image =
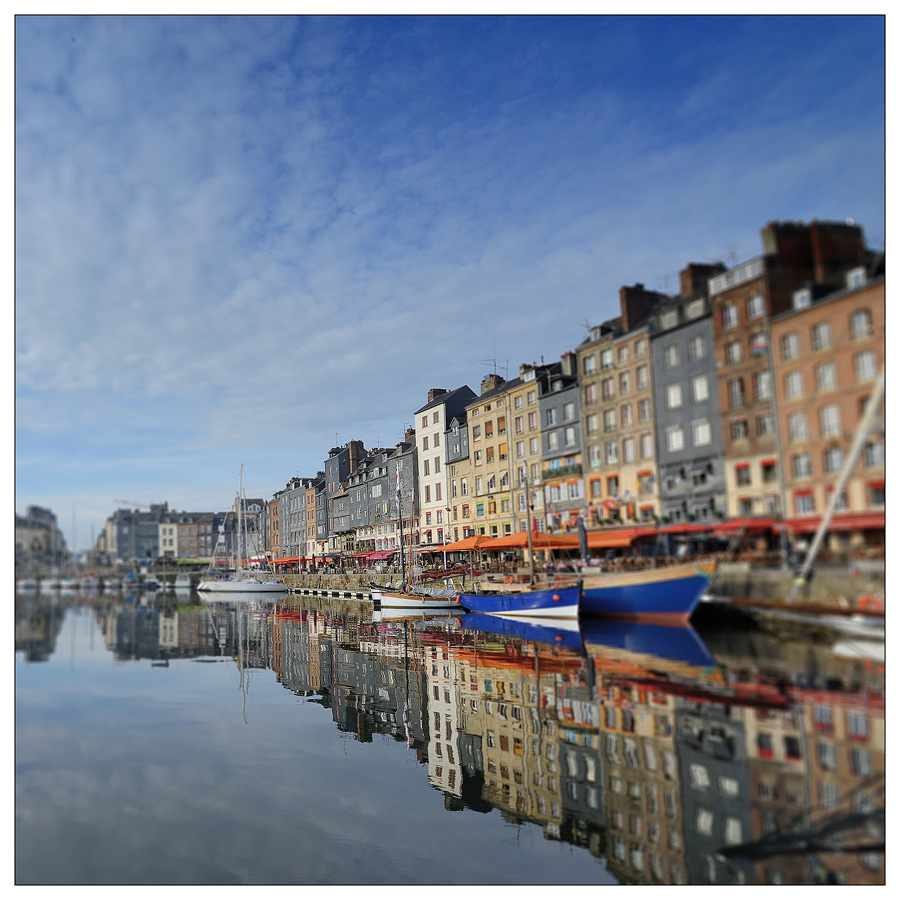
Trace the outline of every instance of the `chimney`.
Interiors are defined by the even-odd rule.
[[[576,367],[575,361],[576,359],[574,352],[570,351],[566,351],[561,356],[561,371],[564,376],[574,376]]]
[[[621,286],[620,291],[621,326],[625,332],[639,324],[640,320],[644,318],[659,300],[668,299],[665,294],[645,290],[643,283],[636,283],[633,287]]]
[[[428,391],[428,403],[432,402],[435,398],[439,396],[447,393],[447,389],[437,388],[433,388]]]
[[[505,383],[505,379],[501,376],[495,373],[487,376],[481,381],[481,394],[485,394],[487,392],[496,388]]]
[[[711,278],[726,271],[725,265],[719,262],[711,264],[688,263],[686,267],[679,273],[680,283],[680,296],[685,297],[690,296],[700,289]]]
[[[405,430],[404,441],[408,443],[415,443],[415,428],[409,427]]]

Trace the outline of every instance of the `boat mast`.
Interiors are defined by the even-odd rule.
[[[242,477],[243,463],[240,467],[239,482],[237,522],[237,556],[235,569],[237,574],[242,570],[243,554],[243,525],[242,510],[243,500]]]
[[[528,544],[530,573],[529,584],[533,586],[535,582],[534,552],[532,536],[533,514],[533,508],[531,500],[531,492],[529,483],[527,466],[523,464],[522,469],[526,493],[526,510],[528,513],[528,519],[526,523],[527,538]]]
[[[866,408],[858,426],[851,449],[838,482],[835,486],[825,515],[821,522],[806,556],[803,566],[798,574],[788,598],[789,603],[794,601],[801,587],[806,581],[831,522],[841,495],[859,458],[866,440],[876,424],[876,414],[883,398],[885,386],[885,374],[883,368],[869,398]]]

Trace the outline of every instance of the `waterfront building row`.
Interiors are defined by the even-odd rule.
[[[466,384],[454,389],[431,388],[399,444],[367,450],[359,439],[331,449],[315,476],[293,477],[268,501],[254,501],[252,518],[262,551],[271,559],[293,562],[333,557],[388,555],[403,546],[407,551],[429,550],[472,535],[503,536],[529,528],[551,531],[571,528],[582,513],[590,526],[632,523],[710,524],[746,516],[783,521],[795,531],[812,533],[828,506],[868,398],[884,364],[885,326],[884,255],[866,249],[861,228],[850,223],[769,223],[762,230],[763,254],[731,268],[721,263],[689,263],[681,272],[676,296],[648,290],[640,283],[619,289],[619,315],[593,326],[580,344],[557,361],[524,363],[511,381],[494,372],[483,379],[478,394]],[[101,541],[116,558],[143,557],[205,558],[221,535],[233,543],[234,516],[215,513],[174,515],[165,504],[148,510],[118,511]],[[884,542],[884,431],[870,437],[839,501],[831,541],[834,550]]]

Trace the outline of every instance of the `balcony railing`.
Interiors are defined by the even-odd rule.
[[[581,463],[568,465],[542,471],[542,480],[547,480],[572,475],[578,475],[582,474],[583,468]]]

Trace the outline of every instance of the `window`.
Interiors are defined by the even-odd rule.
[[[550,408],[546,410],[546,424],[549,426],[555,425],[557,420],[557,412],[555,408]]]
[[[738,323],[738,310],[736,304],[726,304],[722,309],[723,326],[727,328],[737,327]]]
[[[875,365],[875,355],[873,351],[865,351],[855,355],[854,362],[856,377],[856,381],[865,381],[872,380],[876,376]]]
[[[623,404],[620,410],[620,421],[623,428],[631,426],[633,423],[632,404],[628,403],[629,404]]]
[[[738,464],[735,468],[736,484],[739,486],[749,486],[751,483],[751,472],[749,464]]]
[[[705,791],[709,789],[711,784],[708,772],[705,766],[695,763],[690,765],[689,770],[690,774],[691,786],[696,789]]]
[[[682,396],[681,385],[676,383],[666,387],[666,401],[668,409],[674,409],[682,407]]]
[[[623,440],[623,462],[628,463],[635,461],[635,445],[634,438],[629,437]]]
[[[563,421],[569,421],[575,418],[575,406],[574,402],[569,401],[563,405]]]
[[[682,425],[676,425],[666,428],[666,434],[667,448],[669,452],[675,452],[684,449],[684,433]]]
[[[745,405],[744,383],[742,378],[736,378],[728,381],[728,391],[730,408],[735,408]]]
[[[820,351],[830,348],[831,344],[831,335],[830,324],[826,321],[813,326],[811,330],[811,342],[814,351]]]
[[[615,410],[607,410],[603,412],[604,428],[604,432],[610,432],[615,431],[617,426]]]
[[[620,394],[626,394],[630,392],[631,388],[631,372],[622,372],[619,377],[619,388]]]
[[[833,362],[826,362],[816,366],[815,370],[817,389],[820,391],[826,391],[836,389],[836,383],[835,366]]]
[[[474,425],[472,429],[472,433],[473,439],[478,439],[481,435],[481,425]]]
[[[689,355],[689,359],[697,359],[705,357],[705,342],[702,335],[696,335],[690,338],[688,345]]]
[[[884,443],[878,442],[871,442],[866,445],[864,452],[864,459],[866,468],[878,468],[884,466],[885,460]]]
[[[692,434],[693,444],[695,447],[707,445],[711,443],[711,430],[709,420],[703,419],[692,422]]]
[[[676,310],[670,310],[662,313],[660,320],[660,326],[664,329],[668,329],[674,327],[678,324],[678,316]]]
[[[771,385],[771,373],[767,370],[754,374],[754,389],[756,400],[759,401],[770,399],[772,394]]]
[[[583,366],[583,370],[584,374],[593,374],[596,370],[596,358],[593,354],[584,357]]]
[[[618,443],[615,441],[606,441],[605,446],[606,458],[607,464],[613,464],[618,462]]]
[[[732,421],[730,427],[732,441],[746,440],[749,436],[749,429],[747,419],[738,419]]]
[[[826,473],[831,473],[839,471],[843,468],[844,454],[842,449],[838,447],[830,447],[824,453],[824,468]]]
[[[602,370],[603,369],[611,368],[614,364],[613,349],[606,349],[601,351],[600,358]]]
[[[691,379],[691,392],[692,402],[696,403],[708,401],[709,397],[708,380],[706,375],[700,375]]]
[[[576,432],[574,426],[567,426],[565,429],[565,442],[567,446],[571,446],[575,445],[576,441]]]
[[[647,365],[643,365],[638,367],[636,371],[637,387],[640,391],[649,388],[649,369]]]
[[[850,318],[850,331],[852,340],[857,340],[872,336],[873,332],[871,313],[865,309],[854,312]]]
[[[675,344],[669,344],[664,351],[664,364],[666,368],[673,368],[678,366],[680,361],[679,352],[679,347]]]
[[[791,333],[781,337],[781,352],[782,360],[787,361],[797,358],[799,355],[799,341],[797,333]]]
[[[702,315],[704,311],[704,299],[697,299],[685,305],[685,315],[687,319],[695,319]]]
[[[615,395],[615,379],[611,378],[607,378],[603,380],[601,385],[602,389],[602,394],[604,399],[612,399]]]
[[[741,344],[739,340],[729,342],[726,346],[726,362],[729,364],[734,364],[740,362],[741,358]]]
[[[643,423],[649,421],[651,416],[651,408],[649,399],[641,399],[638,404],[638,421]]]
[[[878,508],[884,507],[885,503],[885,490],[884,482],[870,482],[867,487],[869,505]]]
[[[804,287],[793,292],[793,308],[797,310],[807,308],[810,306],[812,299],[812,292],[810,287]]]
[[[804,392],[802,372],[798,371],[789,372],[785,377],[785,386],[786,394],[788,399],[795,399],[803,396]]]
[[[646,338],[640,339],[635,342],[635,357],[641,357],[646,355],[648,346]]]
[[[821,435],[823,438],[832,437],[840,434],[841,432],[839,409],[837,405],[832,404],[822,408],[820,411],[820,423]]]
[[[713,832],[713,824],[714,818],[713,814],[710,810],[700,807],[697,811],[695,822],[695,829],[697,833],[702,835],[711,836]]]
[[[799,515],[811,514],[815,512],[815,508],[814,497],[811,491],[797,492],[795,502],[796,513]]]
[[[748,312],[748,318],[753,319],[763,317],[765,310],[763,296],[758,294],[751,297],[747,300]]]
[[[650,434],[645,434],[640,437],[641,447],[641,458],[646,459],[653,457],[653,436]]]
[[[535,430],[538,426],[538,422],[537,413],[531,411],[528,415],[528,431]]]
[[[594,435],[599,433],[599,416],[594,412],[586,417],[585,422],[586,433],[589,435]]]
[[[630,353],[628,345],[624,345],[619,347],[617,355],[619,364],[624,364],[628,362],[630,357]]]
[[[792,456],[792,470],[794,478],[806,477],[810,477],[812,474],[811,455],[807,453],[802,453]]]
[[[795,443],[800,442],[805,442],[808,438],[808,428],[806,414],[805,412],[798,412],[790,415],[788,419],[788,428],[790,441]]]
[[[532,405],[536,402],[537,398],[537,394],[535,390],[530,390],[532,391],[528,391],[526,399],[528,404]]]

